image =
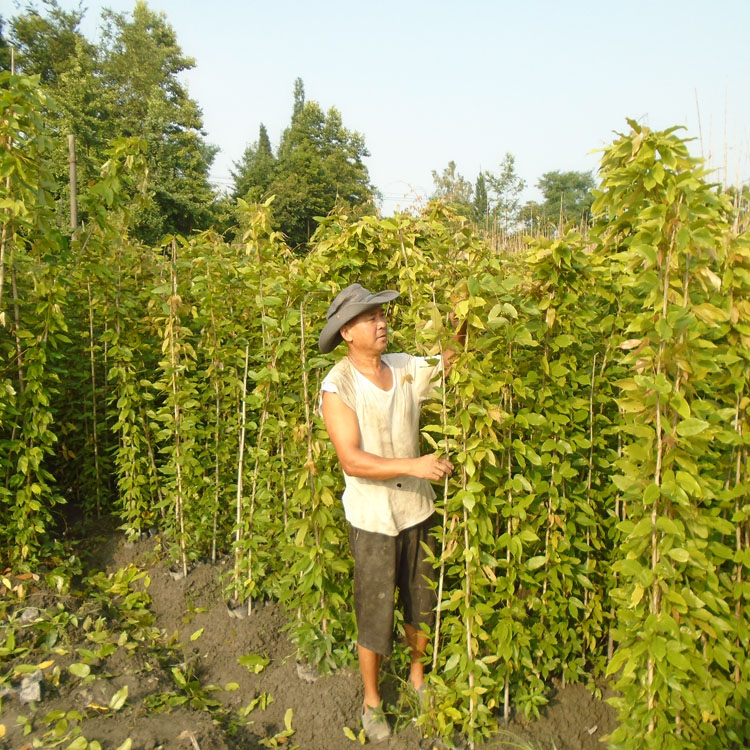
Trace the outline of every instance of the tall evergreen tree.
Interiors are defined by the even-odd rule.
[[[273,179],[276,161],[265,125],[261,122],[258,140],[246,148],[240,161],[234,163],[235,171],[231,172],[234,182],[233,197],[256,202],[261,200],[266,194]]]
[[[292,123],[301,115],[305,102],[305,97],[304,84],[301,78],[295,78],[294,89],[294,101],[292,117]]]
[[[281,137],[272,181],[267,192],[277,197],[272,207],[276,224],[286,235],[293,246],[304,247],[317,227],[316,217],[326,216],[336,206],[347,206],[360,213],[374,212],[373,202],[378,194],[369,179],[369,173],[363,159],[369,155],[363,135],[344,127],[340,113],[333,106],[325,114],[317,102],[306,100],[301,79],[295,81],[292,121]]]
[[[474,212],[474,218],[477,223],[484,224],[489,212],[489,204],[485,173],[480,171],[475,183],[473,204]]]

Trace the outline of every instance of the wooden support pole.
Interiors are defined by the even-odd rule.
[[[69,162],[70,203],[70,214],[71,232],[74,233],[78,227],[77,200],[77,176],[75,146],[75,135],[69,133],[68,138]]]

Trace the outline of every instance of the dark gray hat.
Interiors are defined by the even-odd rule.
[[[348,286],[339,293],[330,305],[326,314],[327,321],[319,337],[319,348],[322,353],[331,352],[342,340],[340,333],[341,327],[352,320],[361,313],[388,302],[398,297],[399,293],[394,290],[387,290],[374,294],[359,284],[355,283]]]

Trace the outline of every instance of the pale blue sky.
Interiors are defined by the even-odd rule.
[[[481,168],[496,171],[506,151],[515,154],[518,171],[529,185],[524,197],[537,197],[536,182],[544,171],[597,169],[598,155],[590,153],[608,143],[614,131],[626,130],[625,116],[656,128],[684,125],[697,140],[692,151],[707,158],[732,183],[750,178],[750,1],[744,0],[632,0],[628,3],[587,0],[513,2],[481,0],[381,0],[377,3],[334,0],[236,0],[149,0],[149,7],[165,12],[185,53],[196,58],[196,68],[184,75],[190,93],[201,105],[209,140],[220,148],[211,173],[218,184],[229,185],[230,169],[264,122],[274,147],[290,118],[294,78],[303,78],[307,98],[339,109],[346,127],[363,132],[371,155],[367,161],[372,180],[384,196],[384,214],[424,198],[432,191],[431,170],[441,171],[453,159],[462,175],[473,182]],[[95,38],[102,6],[131,11],[135,0],[86,0],[85,34]],[[71,0],[59,0],[65,9],[78,6]]]

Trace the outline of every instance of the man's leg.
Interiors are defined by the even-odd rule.
[[[423,659],[427,644],[427,637],[421,630],[417,630],[414,626],[405,623],[405,631],[407,642],[411,652],[410,680],[413,686],[416,690],[420,689],[424,684],[424,663]]]
[[[364,702],[366,707],[375,707],[379,705],[381,700],[379,692],[378,678],[382,659],[382,655],[363,646],[358,643],[358,652],[360,668],[364,687]]]
[[[354,602],[358,633],[358,653],[364,690],[365,708],[377,707],[380,702],[378,680],[383,654],[390,654],[392,646],[393,614],[395,589],[395,537],[359,530],[352,527],[350,531],[350,543],[354,560]]]
[[[435,570],[428,560],[435,555],[435,541],[430,532],[434,518],[430,518],[414,527],[402,531],[398,538],[400,542],[398,580],[400,598],[404,606],[405,628],[406,640],[411,652],[410,681],[416,691],[424,687],[424,656],[429,640],[420,626],[423,622],[427,627],[433,624],[436,599],[436,592],[429,582],[435,580]],[[426,554],[424,546],[430,550],[430,554]]]

